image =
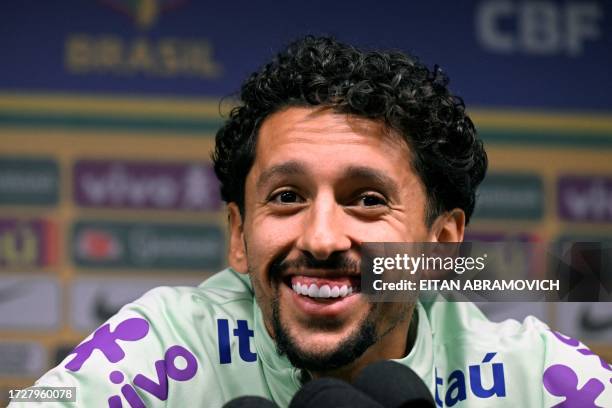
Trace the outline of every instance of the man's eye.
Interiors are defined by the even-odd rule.
[[[302,202],[302,198],[296,193],[292,191],[282,191],[275,194],[271,197],[270,201],[275,202],[273,203],[288,204]]]
[[[366,195],[362,195],[359,199],[359,205],[361,205],[365,207],[369,207],[385,205],[387,204],[386,200],[382,197],[378,195],[372,194],[364,194]]]

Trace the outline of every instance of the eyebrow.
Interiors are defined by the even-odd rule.
[[[395,195],[399,192],[399,187],[395,180],[381,171],[370,167],[358,166],[349,166],[343,174],[344,178],[351,178],[369,181],[377,185],[383,186],[391,195]]]
[[[342,175],[342,179],[356,179],[369,181],[377,185],[383,186],[391,195],[398,193],[399,187],[395,180],[379,170],[363,166],[348,166]],[[290,161],[275,165],[263,171],[256,183],[256,188],[260,189],[272,179],[280,176],[301,175],[308,174],[307,166],[303,162],[297,161]]]
[[[259,189],[266,184],[272,179],[279,176],[295,175],[307,173],[307,169],[306,165],[302,162],[298,161],[290,161],[275,165],[263,171],[260,176],[256,183],[256,188]]]

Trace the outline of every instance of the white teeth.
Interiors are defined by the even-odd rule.
[[[330,287],[327,285],[323,285],[319,290],[318,296],[321,298],[328,298],[330,297],[331,291]]]
[[[355,291],[352,287],[345,285],[339,287],[335,286],[331,287],[327,284],[320,287],[313,283],[309,285],[297,283],[292,284],[292,289],[297,293],[301,295],[306,296],[313,298],[330,298],[345,297],[353,293]]]

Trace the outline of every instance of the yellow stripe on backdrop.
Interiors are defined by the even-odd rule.
[[[0,92],[0,111],[30,113],[87,114],[127,117],[132,116],[152,115],[179,118],[219,118],[227,114],[235,102],[232,98],[225,98],[221,104],[214,98],[173,98],[157,96],[124,96],[73,94],[56,94],[13,92]],[[531,111],[508,109],[477,109],[468,112],[479,129],[492,129],[542,131],[569,133],[602,133],[612,135],[612,114],[581,112],[569,112]]]
[[[210,99],[201,99],[173,98],[153,96],[147,97],[121,96],[53,94],[19,93],[12,93],[0,92],[0,111],[16,111],[36,113],[87,114],[118,116],[124,117],[129,116],[156,115],[184,118],[220,118],[220,111],[225,115],[233,102],[229,99],[220,106],[218,100]]]
[[[542,131],[548,131],[552,133],[597,133],[608,134],[612,139],[612,114],[608,114],[581,112],[555,112],[539,111],[507,110],[475,109],[468,112],[470,116],[479,129],[498,128],[509,131],[513,130]]]

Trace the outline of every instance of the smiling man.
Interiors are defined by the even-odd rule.
[[[214,160],[230,215],[230,264],[233,270],[249,276],[266,329],[283,355],[310,376],[331,375],[350,380],[367,364],[382,359],[400,359],[411,349],[410,323],[416,332],[415,304],[387,303],[370,304],[360,293],[359,267],[362,242],[385,242],[462,241],[465,224],[473,209],[475,190],[486,172],[486,155],[460,100],[447,92],[445,76],[437,68],[433,73],[417,61],[400,53],[364,53],[329,39],[308,38],[293,45],[243,85],[242,102],[218,134]]]
[[[285,406],[308,379],[329,375],[350,381],[369,363],[392,359],[413,369],[428,386],[438,406],[487,407],[612,406],[611,367],[576,340],[560,335],[535,318],[491,324],[472,303],[370,303],[360,290],[360,266],[363,242],[460,242],[474,207],[476,188],[483,179],[487,165],[486,155],[461,100],[448,92],[446,76],[436,67],[432,72],[415,59],[399,52],[365,52],[328,38],[307,37],[294,43],[243,83],[240,102],[217,134],[213,160],[229,216],[229,266],[196,288],[158,288],[125,307],[79,346],[58,366],[41,378],[36,385],[75,387],[77,406],[192,406],[217,407],[242,395],[258,395]]]

